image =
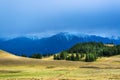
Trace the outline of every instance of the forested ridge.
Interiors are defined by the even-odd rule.
[[[113,46],[110,46],[106,44],[104,44],[100,42],[87,42],[83,43],[79,43],[75,45],[71,48],[65,51],[63,51],[59,54],[54,55],[54,59],[57,60],[66,60],[79,61],[83,60],[87,62],[97,61],[96,60],[97,58],[102,57],[107,57],[115,55],[119,55],[120,53],[120,45],[118,45],[110,44]]]

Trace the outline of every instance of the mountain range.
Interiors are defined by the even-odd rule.
[[[113,43],[116,44],[120,44],[120,40],[119,38],[117,39],[104,37],[93,35],[78,35],[65,32],[61,32],[63,33],[60,33],[53,35],[49,37],[39,38],[28,37],[26,36],[22,37],[18,37],[10,39],[5,40],[5,39],[0,38],[0,49],[10,52],[14,54],[19,55],[26,54],[24,55],[30,56],[34,53],[48,54],[52,53],[53,54],[57,53],[70,48],[74,45],[78,43],[85,42],[101,42],[107,44]]]

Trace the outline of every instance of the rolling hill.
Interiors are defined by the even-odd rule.
[[[0,50],[0,80],[35,80],[70,80],[97,80],[99,78],[101,80],[110,80],[108,79],[119,80],[120,78],[120,59],[120,55],[116,56],[108,57],[104,57],[100,58],[96,61],[95,62],[91,62],[73,61],[67,61],[63,60],[61,61],[55,60],[51,60],[51,57],[49,57],[46,59],[41,59],[43,60],[37,59],[27,58],[16,56],[12,54],[2,50]]]
[[[19,57],[13,54],[11,54],[5,51],[1,50],[0,51],[0,59],[6,58],[9,59],[14,59],[19,58]]]
[[[116,56],[108,57],[103,57],[98,59],[97,61],[89,63],[90,62],[78,61],[70,61],[60,60],[62,61],[58,60],[53,60],[53,58],[52,60],[53,56],[47,57],[49,58],[37,59],[29,58],[17,56],[2,50],[0,50],[0,66],[4,66],[8,65],[13,66],[17,66],[15,65],[22,66],[22,65],[27,66],[33,65],[36,66],[42,66],[46,67],[50,66],[59,67],[82,67],[86,66],[86,67],[90,66],[102,68],[116,68],[114,67],[120,68],[119,64],[120,62],[120,55]]]

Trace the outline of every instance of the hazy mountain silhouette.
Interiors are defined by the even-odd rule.
[[[0,49],[5,50],[7,51],[18,55],[25,54],[29,56],[34,53],[42,53],[40,54],[54,53],[61,52],[59,51],[65,50],[69,48],[78,43],[83,42],[91,42],[93,41],[98,42],[109,43],[120,44],[120,39],[114,39],[106,38],[98,36],[92,35],[76,35],[68,33],[58,33],[60,34],[52,35],[54,36],[39,39],[35,38],[37,39],[34,39],[26,37],[19,37],[8,40],[4,40],[0,39]]]

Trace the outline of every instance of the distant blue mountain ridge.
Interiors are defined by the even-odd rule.
[[[30,56],[34,53],[38,53],[45,54],[51,53],[54,54],[70,48],[74,45],[78,43],[85,42],[101,42],[107,44],[109,43],[120,44],[120,39],[117,39],[104,37],[93,35],[78,35],[67,33],[62,32],[64,33],[59,33],[49,37],[43,38],[38,38],[34,39],[29,37],[17,37],[12,39],[4,40],[1,38],[0,39],[0,49],[10,52],[14,54],[19,55],[26,54],[24,55]]]

